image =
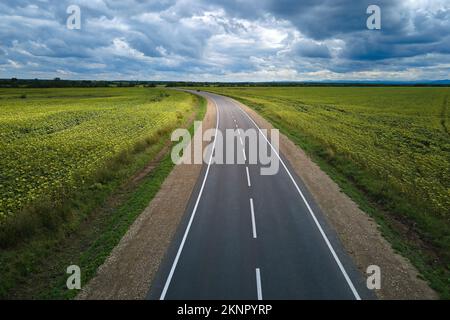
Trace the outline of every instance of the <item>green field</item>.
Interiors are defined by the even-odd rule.
[[[97,269],[109,255],[138,215],[146,208],[173,167],[170,156],[170,142],[170,134],[176,128],[189,126],[192,130],[192,120],[202,120],[206,107],[205,101],[193,95],[176,91],[154,88],[73,88],[69,89],[0,89],[0,218],[0,298],[73,298],[76,292],[65,288],[66,275],[65,268],[72,263],[80,266],[84,283],[94,276]],[[150,164],[154,167],[143,176],[141,170]],[[139,172],[140,180],[129,179]]]
[[[198,111],[199,99],[192,95],[162,88],[0,89],[0,277],[0,297],[21,297],[70,298],[72,294],[63,289],[64,273],[59,272],[72,262],[84,267],[85,278],[89,279],[140,212],[145,208],[173,166],[167,155],[154,172],[139,185],[120,194],[121,200],[115,209],[98,208],[130,177],[147,165],[166,144],[173,129],[185,125],[195,112],[200,120],[204,111]],[[377,87],[373,88],[327,87],[255,88],[208,87],[208,90],[234,97],[256,110],[307,152],[363,209],[376,218],[384,234],[397,250],[409,258],[442,297],[449,298],[450,230],[450,185],[449,88]]]
[[[15,223],[14,220],[20,219],[21,225],[7,230],[0,238],[2,243],[10,242],[15,238],[11,233],[28,233],[33,226],[39,224],[53,224],[59,213],[47,211],[57,203],[61,204],[74,193],[87,187],[89,194],[102,187],[102,180],[114,164],[126,163],[131,154],[141,151],[148,146],[159,144],[161,137],[182,124],[186,116],[192,114],[197,98],[184,93],[160,89],[138,88],[98,88],[94,89],[0,89],[0,225]]]
[[[450,287],[448,275],[450,251],[450,109],[450,88],[376,87],[294,87],[288,88],[210,87],[206,90],[231,96],[253,108],[309,153],[362,207],[372,206],[377,213],[378,221],[391,227],[396,232],[394,220],[407,226],[408,230],[420,238],[420,246],[414,239],[406,246],[408,236],[393,237],[396,247],[410,257],[438,290],[446,296]],[[417,251],[427,251],[420,257],[416,257]]]

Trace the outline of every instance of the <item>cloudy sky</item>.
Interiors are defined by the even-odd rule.
[[[116,79],[222,81],[324,80],[401,80],[450,79],[450,0],[194,0],[162,0],[158,1],[130,0],[2,0],[0,4],[0,78],[47,78],[60,77],[64,79]],[[367,8],[371,3],[381,7],[381,30],[367,30]],[[71,30],[66,27],[68,5],[78,5],[81,10],[81,30]]]

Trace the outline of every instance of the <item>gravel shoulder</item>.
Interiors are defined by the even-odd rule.
[[[369,265],[376,265],[380,267],[381,273],[381,289],[376,291],[377,297],[381,299],[439,299],[437,293],[429,287],[425,281],[419,278],[419,273],[409,261],[395,252],[391,245],[381,234],[375,221],[359,208],[356,203],[340,190],[339,186],[308,157],[303,150],[297,146],[280,132],[280,143],[279,148],[281,152],[288,160],[296,173],[305,184],[324,214],[327,221],[336,232],[346,251],[351,257],[362,274],[366,274],[366,270]],[[272,125],[252,109],[241,103],[232,99],[236,103],[251,116],[262,129],[272,129]]]
[[[195,185],[201,172],[202,164],[182,164],[175,167],[164,182],[159,191],[148,206],[136,220],[105,262],[98,270],[96,275],[81,291],[75,299],[144,299],[148,291],[152,281],[167,250],[183,215]],[[205,117],[202,123],[203,131],[215,127],[216,113],[214,105],[208,101]]]

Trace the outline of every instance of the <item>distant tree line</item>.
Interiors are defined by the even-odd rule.
[[[169,82],[165,85],[168,87],[331,87],[329,86],[338,87],[347,87],[351,86],[362,87],[375,87],[398,86],[443,86],[445,87],[450,86],[450,79],[449,81],[437,82],[412,83],[410,82],[346,82]]]
[[[327,87],[332,86],[339,87],[354,86],[365,87],[369,86],[373,87],[390,86],[450,86],[450,80],[444,80],[440,81],[419,83],[407,82],[366,82],[362,81],[348,82],[260,82],[200,82],[178,81],[127,81],[117,80],[113,81],[93,80],[63,80],[59,78],[50,79],[22,79],[13,78],[9,79],[0,79],[0,88],[38,88],[89,87],[134,87],[138,86],[145,87],[154,87],[158,86],[175,87],[267,87]]]
[[[369,86],[374,87],[397,86],[450,86],[450,80],[441,82],[429,82],[419,83],[397,82],[345,82],[272,82],[200,82],[178,81],[157,82],[158,85],[169,87],[327,87],[331,86],[340,87],[352,86],[365,87]]]
[[[147,81],[120,81],[76,80],[63,80],[59,78],[55,78],[50,80],[46,79],[22,79],[13,78],[9,79],[0,79],[0,88],[56,88],[79,87],[133,87],[137,86],[154,87],[157,85],[156,83]]]

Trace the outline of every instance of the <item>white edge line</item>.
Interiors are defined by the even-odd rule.
[[[240,111],[247,116],[250,120],[256,127],[275,153],[279,159],[289,176],[297,190],[305,204],[316,225],[332,255],[335,260],[347,283],[356,299],[357,300],[361,300],[361,298],[353,284],[345,269],[335,251],[326,235],[321,226],[309,204],[286,165],[276,150],[271,143],[263,133],[259,127],[253,119],[236,103],[231,99],[229,99],[233,104],[237,106]]]
[[[260,269],[258,268],[256,268],[256,278],[257,292],[257,296],[258,300],[263,300],[262,295],[262,288],[261,284]]]
[[[175,258],[168,276],[164,287],[159,300],[164,300],[169,287],[180,256],[182,251],[188,234],[196,212],[199,203],[208,175],[212,159],[213,154],[215,149],[218,127],[219,121],[219,112],[217,104],[213,98],[209,97],[215,105],[216,109],[216,128],[213,145],[211,150],[211,154],[209,159],[208,164],[198,196],[187,226]]]
[[[248,187],[251,187],[251,183],[250,179],[249,170],[247,166],[246,167],[246,173],[247,177]]]
[[[252,226],[253,238],[257,239],[256,227],[255,218],[254,209],[253,200],[254,199],[250,198],[251,217],[252,222]]]

